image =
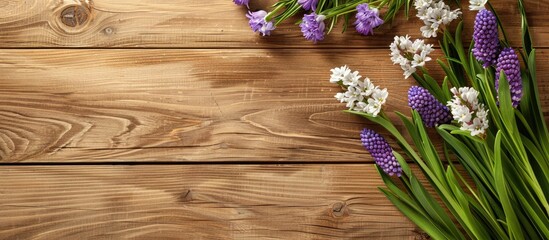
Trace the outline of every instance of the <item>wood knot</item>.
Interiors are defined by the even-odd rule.
[[[89,18],[89,12],[85,7],[78,5],[75,5],[67,7],[61,11],[61,22],[67,26],[72,27],[76,27],[84,25],[88,20]]]
[[[343,202],[337,202],[332,205],[332,208],[331,212],[334,217],[341,217],[345,215],[346,209],[346,204]]]
[[[185,190],[180,194],[178,198],[180,202],[188,202],[192,201],[192,193],[191,189],[186,189],[188,190]]]
[[[93,0],[60,0],[56,2],[56,6],[53,10],[53,15],[55,20],[55,24],[51,24],[56,31],[71,34],[76,34],[80,33],[86,29],[90,29],[88,27],[93,20],[94,16],[93,5]]]

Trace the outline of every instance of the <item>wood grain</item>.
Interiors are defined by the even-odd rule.
[[[407,112],[407,89],[413,84],[412,80],[404,80],[400,68],[391,64],[386,50],[359,50],[342,53],[338,50],[293,51],[287,50],[8,50],[1,50],[0,55],[0,156],[3,162],[134,161],[142,162],[153,161],[269,161],[358,162],[371,161],[359,143],[358,132],[365,127],[381,129],[365,120],[340,112],[346,108],[332,98],[339,88],[328,82],[330,67],[348,64],[391,92],[386,110]],[[540,92],[549,92],[549,69],[542,68],[538,74]],[[543,49],[539,54],[539,62],[549,61],[549,52]],[[545,94],[541,97],[545,112],[549,111],[549,96]],[[434,63],[430,63],[430,68],[440,77],[440,72]]]
[[[412,239],[419,234],[414,225],[398,212],[376,187],[383,185],[372,165],[205,165],[183,166],[179,165],[133,166],[21,166],[0,168],[0,238],[5,239],[169,239],[407,239]]]
[[[415,38],[420,36],[419,27],[421,23],[414,16],[407,20],[402,16],[390,26],[386,26],[376,30],[376,35],[372,37],[365,37],[357,34],[352,28],[345,34],[340,34],[341,28],[338,28],[322,42],[316,45],[304,40],[298,27],[290,22],[280,25],[271,37],[262,38],[250,31],[245,15],[246,9],[236,6],[229,0],[194,1],[174,0],[157,1],[153,0],[120,0],[116,1],[94,0],[90,6],[82,9],[89,9],[89,17],[81,24],[74,26],[63,23],[63,10],[77,5],[88,0],[30,0],[26,1],[10,0],[0,0],[0,48],[30,48],[81,47],[118,48],[122,47],[143,48],[318,48],[350,48],[387,47],[395,35],[409,34]],[[549,9],[549,0],[540,0],[526,2],[527,11],[531,22],[533,36],[538,47],[549,47],[549,23],[546,19],[546,13]],[[513,45],[520,46],[520,20],[515,0],[491,1],[501,16]],[[466,11],[468,1],[463,1],[464,21],[472,23],[475,12]],[[272,1],[252,1],[252,10],[265,9]],[[471,36],[473,24],[467,24],[464,36]],[[410,14],[415,16],[415,9]]]

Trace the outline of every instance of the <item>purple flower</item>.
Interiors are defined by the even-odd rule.
[[[318,3],[318,0],[298,0],[298,2],[302,7],[303,9],[308,11],[309,10],[315,11]]]
[[[417,111],[420,115],[426,127],[433,127],[437,126],[441,124],[449,123],[453,118],[448,107],[439,102],[434,96],[430,94],[428,90],[418,86],[412,86],[408,92],[408,103],[411,108]]]
[[[314,42],[315,43],[324,39],[324,33],[325,25],[323,21],[324,21],[325,17],[324,15],[318,15],[314,12],[310,14],[305,14],[300,25],[303,35],[306,39]]]
[[[248,6],[249,5],[249,1],[251,0],[233,0],[233,2],[237,5],[244,5]]]
[[[492,66],[496,64],[497,57],[500,50],[500,45],[498,35],[498,27],[496,18],[494,14],[490,11],[484,9],[479,12],[476,16],[474,27],[474,33],[473,38],[475,42],[474,47],[472,51],[474,55],[477,60],[483,63],[483,67],[486,68]]]
[[[357,19],[354,23],[356,30],[363,35],[373,35],[373,29],[379,26],[385,22],[379,17],[379,12],[377,8],[370,9],[367,3],[363,3],[365,4],[360,4],[356,7],[357,11],[356,18]]]
[[[368,129],[364,129],[361,133],[361,137],[362,145],[366,148],[374,159],[377,165],[382,168],[384,172],[392,176],[396,174],[399,178],[401,175],[402,169],[392,152],[392,149],[385,139],[380,135],[372,130]]]
[[[501,70],[503,70],[508,81],[513,105],[516,108],[519,104],[522,97],[522,81],[520,69],[520,65],[518,57],[514,49],[510,48],[505,48],[500,54],[497,62],[496,75],[496,79],[495,86],[497,91],[499,91],[499,82],[500,74]]]
[[[249,11],[246,15],[246,16],[249,20],[249,24],[251,28],[254,32],[260,32],[263,36],[270,35],[271,31],[275,29],[275,24],[271,21],[266,22],[265,16],[267,16],[267,12],[262,10],[254,12]]]

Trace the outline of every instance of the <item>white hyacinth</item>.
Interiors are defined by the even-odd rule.
[[[454,99],[446,104],[451,108],[451,110],[454,120],[461,124],[461,130],[470,131],[472,136],[484,135],[489,126],[488,115],[488,110],[485,110],[484,105],[478,101],[479,92],[472,88],[467,87],[463,87],[456,89],[455,87],[450,90],[454,95]]]
[[[353,72],[346,66],[338,68],[331,69],[332,74],[329,82],[340,84],[345,91],[336,94],[334,97],[342,103],[346,103],[346,106],[351,110],[368,113],[375,117],[379,114],[388,97],[388,93],[387,89],[379,89],[379,87],[374,85],[368,77],[363,80],[360,80],[361,77],[357,71]]]
[[[470,4],[469,9],[472,11],[479,11],[485,9],[485,4],[486,4],[488,0],[470,0],[469,3]]]
[[[343,78],[349,74],[350,74],[351,71],[346,65],[341,67],[331,69],[332,74],[331,75],[330,82],[333,83],[337,83],[343,79]]]
[[[424,67],[426,62],[431,60],[429,54],[434,50],[432,44],[425,44],[424,40],[417,39],[413,42],[411,41],[409,36],[407,34],[405,37],[401,36],[395,36],[394,41],[390,46],[391,54],[391,59],[394,64],[399,64],[404,72],[405,79],[409,77],[416,72],[416,67]]]
[[[427,38],[433,37],[437,37],[437,33],[443,26],[448,24],[459,17],[461,13],[460,9],[451,10],[449,6],[445,4],[443,0],[417,0],[413,3],[418,12],[416,16],[424,22],[424,26],[420,28],[423,36]]]

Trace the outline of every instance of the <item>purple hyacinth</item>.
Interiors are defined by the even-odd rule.
[[[427,89],[417,86],[412,86],[408,92],[408,103],[411,108],[417,111],[420,115],[426,127],[433,127],[437,126],[441,124],[449,123],[453,118],[450,111],[448,107],[439,102]]]
[[[301,30],[303,34],[303,35],[306,39],[314,42],[315,43],[324,39],[324,33],[325,25],[323,21],[324,21],[325,17],[324,15],[318,15],[314,12],[310,14],[305,14],[303,18],[302,23],[300,23]]]
[[[266,21],[265,17],[268,13],[266,11],[260,10],[261,11],[251,12],[250,10],[246,16],[249,20],[249,24],[251,28],[254,32],[260,32],[263,36],[270,35],[271,31],[275,29],[275,24],[271,21]]]
[[[244,5],[249,6],[249,1],[251,0],[233,0],[233,2],[237,5]]]
[[[516,108],[519,104],[522,97],[522,80],[521,76],[519,59],[514,49],[510,48],[505,48],[500,54],[497,61],[496,76],[496,80],[495,84],[496,90],[499,90],[499,82],[500,74],[501,70],[503,70],[508,81],[513,105]]]
[[[302,7],[305,10],[310,11],[308,10],[316,11],[317,3],[318,5],[318,0],[298,0],[298,2]]]
[[[392,149],[385,139],[380,135],[372,130],[368,129],[364,129],[361,133],[361,138],[362,144],[370,153],[379,167],[383,169],[384,172],[392,176],[396,174],[399,178],[403,170],[392,152]]]
[[[498,28],[496,16],[490,10],[482,9],[476,16],[474,27],[474,33],[473,38],[475,42],[473,50],[472,50],[474,55],[477,60],[483,63],[483,67],[487,68],[487,67],[495,65],[500,49],[500,45],[498,35]]]
[[[379,12],[377,8],[370,9],[368,4],[364,3],[365,4],[360,4],[356,7],[357,11],[356,18],[357,19],[354,23],[356,30],[363,35],[373,35],[373,29],[383,24],[384,22],[379,16]]]

